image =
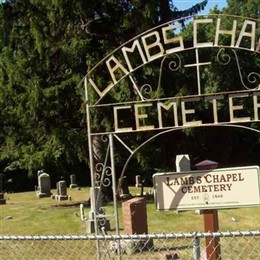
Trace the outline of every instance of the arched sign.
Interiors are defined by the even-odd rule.
[[[193,16],[168,22],[145,32],[135,37],[116,49],[90,70],[85,78],[86,107],[88,124],[88,133],[92,182],[93,187],[102,186],[106,177],[110,176],[110,181],[116,193],[113,152],[113,139],[116,138],[130,153],[126,166],[133,155],[142,145],[133,151],[120,136],[121,134],[148,131],[155,131],[155,136],[165,132],[186,128],[203,126],[236,125],[260,121],[260,21],[255,19],[224,15],[209,15],[207,16]],[[94,163],[96,137],[103,138],[104,135],[109,137],[108,151],[102,163]]]
[[[144,131],[186,126],[202,126],[213,124],[254,122],[259,120],[259,93],[260,75],[258,70],[245,72],[241,66],[237,51],[244,51],[254,53],[257,57],[260,48],[259,21],[245,18],[230,16],[213,15],[206,17],[194,16],[190,26],[190,35],[182,34],[182,20],[173,21],[150,30],[138,36],[121,46],[98,64],[88,74],[86,78],[87,91],[91,90],[93,99],[88,101],[93,103],[88,107],[97,115],[106,106],[106,114],[113,119],[103,129],[101,121],[99,129],[95,129],[95,133],[117,133],[137,131]],[[209,66],[213,63],[213,59],[221,66],[228,70],[228,65],[232,59],[236,63],[237,71],[236,77],[240,80],[240,86],[234,86],[231,90],[218,92],[209,91],[209,87],[203,85],[201,73],[202,69]],[[164,71],[166,66],[172,73],[183,70],[182,78],[191,73],[191,67],[196,75],[196,88],[189,89],[186,95],[171,91],[169,96],[163,96]],[[206,110],[210,109],[212,115],[211,120],[205,122],[196,115],[196,108],[199,104]],[[213,56],[203,57],[202,49],[206,49],[209,56],[209,49],[214,49]],[[243,105],[244,101],[249,102],[253,105],[245,112]],[[229,118],[221,118],[222,110],[229,110]],[[203,30],[208,30],[210,36],[205,37]],[[121,92],[122,99],[112,97],[117,95]],[[171,116],[170,120],[164,120],[164,115]],[[133,120],[129,121],[129,116],[133,114]],[[171,82],[173,90],[176,82]],[[192,56],[194,60],[190,62]],[[148,82],[143,81],[148,78]]]

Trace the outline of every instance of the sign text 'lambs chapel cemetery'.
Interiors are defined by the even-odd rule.
[[[156,208],[159,210],[166,210],[175,209],[179,210],[200,209],[206,209],[229,208],[251,206],[255,206],[260,204],[259,187],[259,166],[247,166],[249,167],[230,168],[226,168],[210,170],[184,172],[178,173],[159,173],[153,175],[156,198]]]

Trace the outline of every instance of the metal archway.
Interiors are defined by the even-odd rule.
[[[114,217],[116,224],[116,233],[119,234],[119,230],[117,206],[117,196],[114,151],[114,139],[118,140],[130,154],[126,161],[121,174],[123,176],[130,161],[140,149],[158,136],[174,131],[197,127],[233,127],[246,129],[260,133],[259,130],[241,125],[245,123],[259,122],[260,94],[260,73],[256,71],[248,71],[245,76],[240,63],[237,51],[246,51],[259,56],[260,43],[257,39],[257,29],[260,25],[258,20],[235,16],[218,15],[191,16],[168,22],[151,29],[133,38],[117,48],[92,68],[84,78],[89,150],[89,158],[91,174],[91,184],[95,194],[91,198],[92,209],[90,214],[95,228],[94,232],[98,235],[100,222],[105,221],[107,217]],[[216,60],[220,66],[228,66],[232,60],[237,69],[237,75],[242,89],[236,90],[232,89],[221,93],[207,93],[203,87],[201,73],[203,67],[211,65],[210,61],[202,60],[201,50],[209,48],[214,50]],[[190,94],[182,96],[178,95],[162,96],[164,72],[166,66],[170,72],[175,73],[185,69],[195,68],[196,82],[196,89]],[[188,116],[195,114],[195,109],[186,108],[186,104],[199,101],[205,104],[211,103],[213,121],[205,123],[198,119],[188,120]],[[100,208],[98,203],[100,192],[95,193],[95,189],[102,186],[111,186],[113,191],[114,213],[109,216]],[[120,134],[140,133],[146,131],[155,131],[154,135],[133,150],[120,138]],[[153,81],[155,88],[148,82],[140,82],[144,72],[142,69],[152,64],[156,64],[157,79]],[[252,111],[253,119],[248,116],[235,117],[236,112],[243,109],[243,105],[234,103],[238,99],[248,99],[253,105]],[[186,45],[185,39],[181,34],[182,22],[188,19],[193,25],[193,42]],[[231,119],[221,122],[218,110],[218,103],[227,99],[229,103],[227,107]],[[198,31],[202,28],[215,29],[215,37],[203,42],[199,37]],[[156,124],[145,122],[149,114],[138,111],[156,107],[157,119]],[[173,124],[165,126],[162,113],[166,111],[173,112]],[[127,125],[128,122],[121,123],[125,118],[119,113],[129,115],[132,111],[135,116],[135,126]],[[98,154],[97,150],[93,149],[94,144],[105,146],[99,148],[104,150],[102,161],[97,162],[95,158]],[[129,86],[129,92],[125,91],[121,101],[113,97],[124,86]],[[229,20],[231,28],[222,28],[222,22],[225,18]],[[223,44],[220,39],[223,36],[231,37],[227,44]],[[185,58],[190,55],[194,58],[194,62],[186,62]],[[108,120],[104,120],[103,113],[112,114]],[[138,56],[138,62],[131,60],[131,55]],[[93,122],[100,127],[94,129]],[[101,114],[95,118],[94,114]],[[106,127],[102,126],[105,121]],[[181,113],[181,118],[177,117]]]

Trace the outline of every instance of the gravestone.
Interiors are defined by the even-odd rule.
[[[76,176],[77,175],[73,174],[71,175],[70,176],[70,181],[71,185],[70,183],[70,188],[77,188],[78,186],[76,182]]]
[[[62,180],[63,181],[59,181],[57,184],[57,191],[56,200],[60,201],[63,200],[68,200],[67,189],[66,181]]]
[[[147,217],[146,206],[146,202],[144,198],[140,197],[136,198],[133,198],[122,203],[123,220],[124,226],[124,232],[127,234],[147,234],[148,232]]]
[[[135,187],[140,187],[141,189],[140,193],[138,194],[135,195],[137,196],[143,196],[143,192],[144,188],[143,186],[142,179],[141,175],[136,175],[135,180],[136,182]]]
[[[0,204],[6,204],[6,200],[4,199],[3,186],[3,176],[4,175],[0,174]]]
[[[142,184],[142,180],[141,175],[136,175],[135,180],[136,184],[134,185],[137,187],[142,187],[143,185]]]
[[[10,178],[10,180],[9,178],[5,184],[5,190],[10,193],[13,193],[15,190],[15,186],[14,182],[12,178]]]
[[[50,177],[47,173],[41,172],[40,172],[38,176],[38,185],[39,183],[38,189],[36,193],[36,194],[38,198],[49,197],[52,195],[51,190]]]
[[[176,155],[176,162],[175,160],[176,168],[176,172],[190,171],[191,170],[190,163],[190,159],[188,154],[183,154],[181,155]]]
[[[179,155],[176,155],[175,166],[176,164],[176,172],[190,171],[191,169],[190,163],[190,159],[188,154],[183,154]],[[177,210],[174,212],[178,214],[180,212]]]
[[[119,178],[119,188],[118,186],[119,193],[119,197],[123,199],[128,199],[132,198],[132,196],[129,191],[127,180],[126,176]]]
[[[137,197],[126,201],[122,203],[122,208],[124,228],[124,233],[129,235],[136,234],[148,234],[147,214],[146,207],[146,200],[142,197]],[[153,247],[153,243],[152,239],[127,239],[120,242],[120,246],[122,249],[122,251],[129,255],[133,254],[140,251],[149,250]]]

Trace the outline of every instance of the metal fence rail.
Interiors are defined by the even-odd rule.
[[[154,260],[171,259],[190,259],[201,260],[206,259],[206,246],[205,239],[209,240],[219,238],[219,245],[221,249],[221,253],[218,259],[224,260],[227,259],[241,260],[252,259],[256,260],[260,259],[260,231],[239,231],[237,232],[196,233],[157,234],[129,235],[98,235],[36,236],[0,236],[0,248],[1,260],[18,259],[56,260],[59,259],[69,260],[80,259],[88,260],[95,259],[122,259],[124,260],[129,259],[133,260],[144,259]]]

